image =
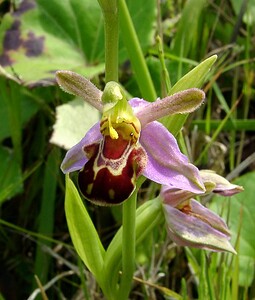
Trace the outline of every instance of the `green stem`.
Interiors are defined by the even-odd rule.
[[[119,0],[120,28],[121,26],[121,36],[126,47],[128,52],[129,56],[136,78],[139,87],[142,95],[146,100],[155,101],[157,96],[148,68],[146,64],[140,44],[132,21],[125,0]]]
[[[114,81],[118,82],[118,50],[119,32],[118,9],[118,1],[114,0],[98,0],[103,12],[104,18],[105,40],[105,79],[106,83],[110,81]]]
[[[131,289],[133,279],[133,275],[135,266],[135,241],[136,237],[135,233],[136,219],[136,209],[137,193],[138,189],[131,195],[131,196],[128,200],[123,203],[123,222],[122,226],[123,230],[122,235],[122,270],[121,281],[117,299],[121,299],[123,300],[127,299]]]
[[[158,45],[158,54],[161,66],[162,80],[163,78],[162,89],[162,94],[165,98],[170,92],[171,88],[171,82],[170,78],[165,62],[165,57],[163,47],[163,43],[161,38],[159,35],[156,37],[156,41]]]
[[[122,266],[122,248],[124,247],[122,242],[123,238],[123,227],[121,227],[115,235],[110,244],[105,254],[104,261],[104,280],[105,280],[104,284],[108,289],[108,295],[112,295],[112,298],[109,297],[107,298],[117,300],[123,298],[117,297],[120,293],[119,282],[120,275],[119,274],[120,266]],[[136,211],[135,232],[136,242],[136,246],[140,244],[152,231],[152,230],[162,222],[163,218],[162,204],[160,199],[158,198],[146,202],[139,207]],[[142,176],[138,180],[138,190],[142,183],[140,179]],[[128,245],[129,248],[129,242]]]

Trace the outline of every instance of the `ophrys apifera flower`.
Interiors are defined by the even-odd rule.
[[[175,138],[163,125],[155,120],[164,116],[179,113],[190,113],[199,107],[203,101],[205,96],[203,91],[195,88],[183,91],[151,103],[139,98],[134,98],[127,102],[123,89],[115,82],[107,83],[103,93],[94,86],[90,81],[75,73],[68,71],[58,71],[56,77],[59,84],[65,91],[80,96],[99,110],[102,114],[101,121],[97,123],[89,130],[81,141],[67,152],[61,166],[62,172],[67,173],[79,170],[78,180],[80,189],[85,198],[97,204],[104,205],[112,205],[121,203],[130,197],[136,186],[137,178],[142,175],[157,183],[171,186],[197,193],[204,193],[204,187],[197,168],[189,162],[186,156],[181,153]]]

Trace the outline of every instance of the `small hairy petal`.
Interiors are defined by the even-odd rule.
[[[165,204],[163,205],[167,226],[168,233],[172,240],[177,244],[183,246],[188,246],[216,251],[227,251],[236,254],[236,252],[233,248],[229,242],[229,235],[214,228],[208,223],[197,217],[193,215],[189,215],[182,212],[177,209]]]
[[[187,157],[181,153],[176,140],[163,125],[155,121],[150,123],[141,131],[140,142],[146,151],[148,158],[148,162],[143,174],[145,176],[155,182],[166,185],[172,186],[176,188],[187,190],[199,194],[204,193],[204,186],[199,174],[198,169],[188,161]]]
[[[76,73],[71,71],[62,70],[56,72],[56,78],[57,82],[62,89],[66,92],[77,96],[82,98],[83,99],[88,103],[93,106],[101,112],[102,112],[103,108],[102,102],[101,100],[102,92],[93,84],[88,80],[80,75]]]
[[[139,110],[139,103],[136,101],[133,102],[138,106],[135,112],[140,121],[142,126],[143,126],[162,117],[169,115],[188,113],[192,112],[198,108],[202,103],[205,98],[205,93],[201,90],[196,88],[192,88],[174,94],[170,96],[164,98],[160,100],[160,99],[154,102],[147,102],[147,106],[142,105]]]
[[[231,184],[228,180],[212,171],[213,170],[200,170],[200,175],[205,185],[214,185],[213,192],[216,193],[220,194],[224,196],[231,196],[244,190],[242,186],[234,185],[236,184]]]
[[[84,151],[84,147],[86,147],[92,144],[98,142],[101,138],[102,140],[102,136],[100,132],[100,123],[98,122],[89,130],[85,136],[79,143],[74,146],[67,152],[63,161],[61,165],[61,170],[62,170],[64,174],[76,171],[82,169],[85,164],[88,160],[86,156]]]
[[[232,184],[227,180],[213,171],[209,170],[199,170],[199,174],[203,182],[206,189],[205,194],[208,194],[212,192],[220,194],[223,196],[231,196],[242,191],[243,191],[243,187],[236,185]],[[186,190],[179,189],[171,186],[163,185],[160,193],[164,203],[170,205],[174,207],[180,204],[186,200],[190,199],[197,194]]]

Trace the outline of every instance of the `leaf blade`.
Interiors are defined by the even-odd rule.
[[[101,282],[103,264],[105,252],[93,223],[84,205],[74,184],[69,177],[69,175],[66,175],[66,186],[65,209],[66,217],[69,230],[73,243],[77,252],[85,264],[88,268],[94,275],[99,283]]]

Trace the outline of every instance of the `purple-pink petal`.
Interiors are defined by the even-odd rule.
[[[94,143],[98,141],[102,138],[102,135],[100,131],[100,122],[97,122],[86,134],[81,140],[81,141],[74,146],[67,152],[63,161],[61,165],[61,170],[62,170],[64,174],[72,172],[77,171],[83,168],[85,164],[88,160],[83,150],[84,146],[87,146]],[[148,102],[138,98],[133,98],[130,102],[133,108],[134,107],[142,106],[147,105]]]
[[[204,192],[204,186],[199,174],[198,169],[193,165],[189,163],[187,157],[181,153],[175,138],[169,132],[161,123],[154,121],[142,128],[140,139],[139,141],[145,150],[148,156],[148,162],[143,174],[145,176],[155,182],[175,187],[181,189],[190,191],[199,194]],[[84,151],[83,152],[84,147],[99,141],[102,137],[100,130],[100,125],[99,122],[94,125],[80,142],[68,151],[62,163],[61,168],[64,173],[71,172],[82,169],[87,161]],[[148,105],[148,102],[142,99],[134,98],[128,101],[133,108],[136,115],[144,106]]]
[[[164,204],[167,204],[173,206],[171,207],[175,207],[179,205],[183,202],[190,199],[195,194],[191,192],[186,190],[178,189],[177,188],[165,185],[162,185],[160,193],[161,197],[163,200]]]
[[[189,163],[187,157],[180,152],[176,139],[169,132],[161,123],[155,121],[150,123],[142,129],[141,133],[140,142],[146,151],[148,158],[148,162],[143,175],[155,182],[161,184],[173,186],[176,188],[187,190],[199,194],[204,192],[204,186],[199,174],[198,169],[193,165]]]
[[[212,191],[219,194],[223,196],[231,196],[235,194],[239,193],[243,191],[243,187],[230,183],[228,180],[221,176],[210,170],[200,170],[200,175],[205,185],[207,185],[207,183],[214,185],[213,189]]]
[[[133,98],[128,101],[128,102],[132,107],[135,114],[136,116],[141,110],[142,112],[143,107],[147,106],[150,102],[147,101],[143,99],[139,98]]]
[[[100,140],[102,137],[100,130],[100,122],[98,122],[91,128],[81,140],[79,143],[74,146],[67,152],[65,157],[61,165],[61,170],[62,170],[64,174],[82,169],[85,164],[88,160],[83,150],[84,146],[87,146],[96,142]]]
[[[148,102],[139,109],[137,109],[136,114],[139,119],[141,123],[142,127],[151,122],[161,118],[168,115],[180,114],[185,113],[189,113],[195,110],[200,106],[204,99],[205,95],[203,91],[199,89],[195,88],[191,88],[183,91],[178,92],[172,95],[166,97],[162,99],[158,99],[153,102]]]
[[[210,226],[224,234],[230,238],[230,233],[228,228],[224,220],[215,213],[204,206],[197,201],[193,199],[191,199],[189,203],[191,207],[192,213],[193,213],[198,216],[201,216]]]
[[[199,248],[208,249],[216,251],[227,251],[235,253],[235,251],[229,242],[230,238],[228,234],[222,232],[214,228],[209,224],[202,220],[192,215],[188,215],[173,207],[169,205],[163,204],[168,233],[172,240],[177,244],[181,246],[189,246]]]

